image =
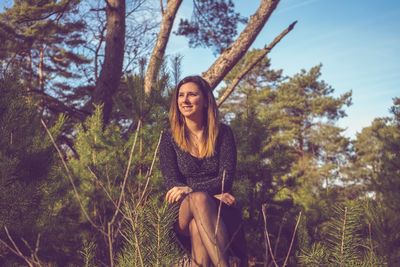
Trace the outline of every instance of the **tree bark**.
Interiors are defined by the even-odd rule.
[[[229,96],[234,90],[239,83],[243,78],[246,75],[269,53],[275,46],[276,44],[280,42],[282,38],[288,34],[294,27],[297,22],[298,21],[295,21],[279,35],[267,46],[261,50],[257,56],[253,58],[252,62],[251,62],[246,66],[243,69],[232,81],[229,85],[229,86],[224,93],[217,102],[217,106],[220,107],[223,103]]]
[[[109,122],[113,104],[112,98],[119,86],[122,73],[124,55],[125,37],[125,0],[106,0],[106,11],[107,21],[105,41],[105,57],[99,77],[96,83],[96,86],[93,97],[93,103],[100,104],[104,104],[103,111],[103,120],[106,125]]]
[[[233,44],[224,51],[207,71],[202,74],[203,78],[208,81],[213,90],[219,83],[236,64],[244,55],[266,23],[278,4],[280,0],[262,0],[259,7],[254,15],[252,15],[247,25]]]
[[[159,34],[149,62],[144,81],[144,88],[146,95],[150,95],[156,81],[158,73],[160,69],[170,35],[175,17],[180,5],[182,2],[182,0],[168,0],[166,10],[164,10]]]

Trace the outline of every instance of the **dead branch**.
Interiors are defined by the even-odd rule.
[[[4,241],[1,239],[0,238],[0,243],[1,243],[6,247],[13,253],[18,256],[25,261],[28,265],[30,267],[40,266],[40,263],[35,261],[33,260],[35,259],[30,259],[23,254],[11,236],[7,228],[8,227],[4,227],[6,233],[8,238],[10,241],[13,247],[12,247]]]
[[[141,126],[141,120],[139,120],[136,131],[134,141],[131,148],[127,166],[122,184],[120,193],[116,208],[112,218],[111,219],[107,224],[107,233],[106,235],[109,248],[110,266],[112,267],[114,266],[113,245],[114,241],[113,234],[113,229],[114,231],[113,224],[114,224],[118,214],[120,212],[120,208],[124,197],[124,195],[127,179],[129,175],[131,165],[133,158],[133,154],[137,141],[138,133]]]
[[[224,93],[217,102],[219,108],[230,95],[234,90],[242,79],[275,47],[275,45],[279,43],[294,27],[297,22],[298,21],[296,21],[291,24],[283,31],[267,46],[262,49],[257,56],[254,57],[251,62],[246,65],[243,69],[233,80],[229,85],[229,86]]]
[[[163,14],[159,34],[151,56],[149,62],[144,81],[144,89],[146,94],[149,96],[153,88],[158,75],[165,52],[172,28],[175,17],[180,5],[182,2],[182,0],[171,0],[167,1],[167,5],[166,9]]]
[[[275,266],[276,267],[278,267],[278,265],[276,262],[275,257],[272,251],[272,248],[267,227],[267,205],[265,202],[262,206],[262,211],[264,223],[264,243],[266,247],[265,250],[266,257],[265,261],[264,266],[267,266],[268,262],[268,250],[271,255],[272,260]]]
[[[219,83],[236,64],[244,55],[266,23],[279,2],[279,0],[262,0],[255,14],[251,16],[249,22],[234,43],[233,43],[224,51],[207,71],[202,74],[203,78],[208,81],[213,90]]]
[[[283,267],[285,267],[287,264],[287,260],[288,262],[289,257],[294,241],[294,240],[298,226],[301,218],[301,213],[302,215],[301,211],[300,211],[298,216],[294,231],[292,237],[290,245],[284,262],[282,266]]]
[[[111,220],[110,223],[113,224],[120,209],[121,205],[124,195],[125,188],[126,186],[126,182],[129,175],[131,165],[133,158],[133,152],[137,142],[138,134],[139,130],[141,126],[141,120],[139,120],[137,127],[133,144],[131,148],[129,157],[128,162],[125,173],[124,178],[121,189],[120,195],[117,203],[117,207]]]
[[[157,155],[157,154],[163,133],[161,130],[160,136],[156,147],[150,168],[147,173],[146,176],[146,183],[140,198],[139,199],[136,209],[139,206],[142,201],[146,192],[151,176],[152,172],[155,162]]]

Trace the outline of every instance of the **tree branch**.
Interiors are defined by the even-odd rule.
[[[43,100],[42,105],[50,109],[50,110],[63,113],[66,112],[71,116],[77,118],[82,121],[83,120],[92,113],[90,113],[86,111],[77,109],[73,107],[70,107],[65,104],[59,100],[47,94],[46,93],[36,89],[32,89],[28,92],[30,92],[41,95],[41,96]]]
[[[170,35],[175,17],[180,5],[182,2],[182,0],[171,0],[167,2],[166,9],[163,14],[159,34],[150,59],[146,73],[144,81],[144,88],[146,95],[150,95],[156,81],[157,77],[165,52]]]
[[[229,86],[224,93],[217,102],[219,108],[230,95],[234,90],[239,83],[261,60],[273,49],[275,45],[281,41],[294,27],[297,22],[298,21],[296,21],[291,24],[280,34],[267,46],[260,51],[258,56],[255,56],[251,62],[246,66],[244,68],[233,80],[230,84]]]
[[[254,15],[250,18],[249,22],[245,28],[233,44],[225,50],[208,70],[202,74],[203,78],[208,81],[213,90],[219,83],[244,55],[255,39],[260,32],[279,2],[279,0],[261,0],[260,6]]]

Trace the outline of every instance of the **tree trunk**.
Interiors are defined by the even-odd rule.
[[[260,5],[256,12],[250,19],[247,25],[235,42],[222,53],[214,63],[207,71],[202,74],[203,78],[208,81],[213,90],[219,83],[236,64],[244,55],[262,29],[279,2],[279,0],[261,0]]]
[[[174,20],[176,16],[177,11],[179,7],[183,0],[168,0],[167,3],[167,8],[163,15],[159,34],[149,62],[144,82],[144,88],[146,95],[150,95],[157,78],[158,73],[160,69],[167,45],[171,32]]]
[[[112,98],[119,86],[122,73],[124,55],[125,37],[125,0],[107,0],[106,13],[107,19],[107,23],[105,41],[105,55],[103,64],[96,86],[93,97],[93,102],[97,104],[104,104],[103,111],[103,120],[106,125],[109,122],[113,104]]]

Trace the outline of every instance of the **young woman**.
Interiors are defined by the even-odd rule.
[[[247,256],[240,212],[236,207],[236,200],[231,191],[236,165],[236,146],[231,129],[226,125],[218,122],[218,111],[215,100],[208,83],[199,76],[189,76],[180,81],[172,98],[169,116],[171,129],[163,134],[160,146],[160,162],[162,174],[165,180],[167,189],[166,200],[172,204],[179,205],[178,219],[174,229],[178,238],[185,247],[190,248],[193,266],[219,266],[223,267],[228,266],[228,254],[232,253],[241,259],[241,266],[247,266]]]

